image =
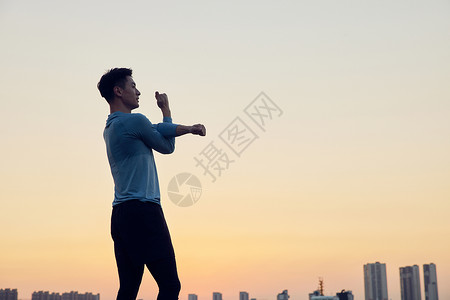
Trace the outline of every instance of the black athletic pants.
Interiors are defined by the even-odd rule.
[[[156,281],[159,288],[159,292],[157,300],[177,300],[181,287],[177,272],[176,262],[168,228],[160,205],[152,202],[143,202],[136,200],[131,200],[114,206],[111,221],[111,232],[114,243],[115,256],[118,269],[120,285],[117,300],[132,300],[136,299],[141,282],[145,265]]]
[[[170,258],[162,259],[146,264],[147,268],[151,273],[157,283],[159,290],[157,300],[177,300],[181,286],[178,278],[176,265],[174,256]],[[132,300],[136,299],[144,270],[144,265],[135,265],[119,259],[117,262],[120,282],[120,286],[117,297],[117,300]]]

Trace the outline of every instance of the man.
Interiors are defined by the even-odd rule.
[[[181,286],[178,277],[174,252],[168,228],[161,208],[159,184],[152,150],[168,155],[174,151],[175,137],[189,133],[196,135],[205,136],[206,130],[204,126],[200,124],[189,126],[172,124],[171,114],[167,95],[156,92],[155,97],[163,116],[163,122],[156,125],[152,124],[145,116],[131,111],[139,107],[139,99],[140,93],[132,77],[132,70],[125,68],[115,68],[110,70],[102,76],[97,86],[101,94],[106,100],[111,108],[104,131],[104,138],[106,145],[108,158],[115,186],[115,191],[111,221],[111,233],[114,243],[114,248],[120,283],[117,300],[131,300],[136,298],[143,275],[144,265],[148,268],[158,285],[159,289],[158,300],[177,300]]]

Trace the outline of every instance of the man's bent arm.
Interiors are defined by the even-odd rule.
[[[195,135],[206,136],[206,128],[201,124],[197,124],[190,126],[175,124],[171,123],[171,118],[165,117],[163,123],[153,124],[152,125],[159,133],[165,137],[176,137],[190,133]]]
[[[191,126],[179,125],[176,128],[175,137],[190,133],[196,135],[205,136],[206,134],[206,128],[201,124],[196,124]],[[163,115],[164,123],[165,121],[170,119],[169,123],[170,121],[171,123],[171,113],[169,105],[168,98],[166,94],[160,94],[157,90],[155,93],[155,99],[156,97],[158,107],[160,108]]]

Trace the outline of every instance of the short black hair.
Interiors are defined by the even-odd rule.
[[[114,95],[114,87],[117,86],[124,88],[126,82],[127,76],[132,76],[132,69],[128,68],[113,68],[106,72],[101,78],[97,85],[98,90],[99,89],[101,96],[105,98],[108,103],[113,99]]]

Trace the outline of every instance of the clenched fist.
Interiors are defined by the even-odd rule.
[[[157,90],[155,93],[155,99],[156,97],[158,107],[160,108],[162,112],[164,117],[171,117],[171,114],[169,106],[168,98],[166,94],[164,93],[160,94]]]
[[[164,93],[160,94],[157,90],[155,93],[155,97],[157,101],[157,104],[160,109],[164,109],[169,108],[169,104],[167,95]]]
[[[192,126],[191,127],[191,133],[195,135],[205,136],[206,134],[206,129],[204,125],[202,124],[196,124]]]

